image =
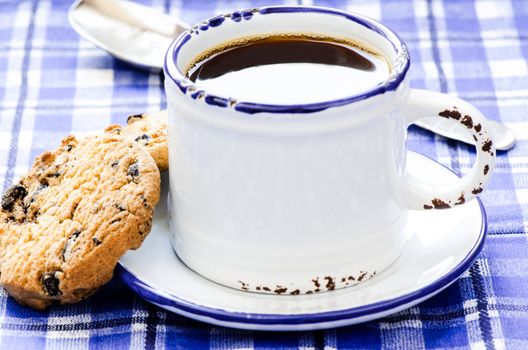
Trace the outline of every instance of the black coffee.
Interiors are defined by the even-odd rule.
[[[191,66],[187,73],[188,77],[200,87],[211,93],[223,96],[229,96],[239,100],[264,103],[286,104],[310,103],[341,98],[356,94],[371,88],[387,78],[390,73],[390,68],[387,62],[382,56],[349,43],[301,36],[274,36],[269,38],[249,40],[240,45],[202,55],[206,57]]]

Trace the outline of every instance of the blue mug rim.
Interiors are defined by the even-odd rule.
[[[197,101],[202,101],[208,105],[231,109],[250,115],[258,113],[298,114],[319,112],[329,108],[342,106],[361,101],[388,92],[397,90],[400,85],[405,78],[410,65],[410,58],[406,44],[396,33],[380,23],[370,18],[349,12],[332,8],[313,6],[271,6],[237,11],[224,15],[215,16],[200,22],[183,32],[169,47],[165,56],[164,65],[164,75],[173,81],[182,93]],[[327,14],[339,16],[363,26],[379,34],[391,43],[396,52],[396,58],[392,73],[389,78],[372,88],[361,93],[348,96],[343,98],[314,103],[300,104],[268,104],[245,101],[239,101],[232,98],[209,93],[197,86],[176,68],[177,75],[173,75],[169,69],[168,63],[171,59],[175,67],[177,66],[178,53],[191,38],[193,34],[198,35],[200,31],[204,31],[221,26],[229,17],[233,22],[249,21],[255,14],[264,15],[291,13],[308,13],[306,12]]]

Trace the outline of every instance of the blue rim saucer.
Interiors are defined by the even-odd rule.
[[[125,284],[145,300],[168,310],[197,320],[228,327],[261,330],[302,330],[332,328],[368,321],[389,315],[415,305],[445,289],[470,267],[483,247],[487,229],[485,209],[479,199],[453,209],[437,211],[410,211],[407,238],[403,253],[389,269],[368,281],[358,285],[330,292],[304,296],[264,295],[240,291],[219,285],[204,278],[190,270],[181,262],[171,248],[166,212],[166,198],[162,198],[156,210],[153,228],[142,247],[123,256],[116,271]],[[442,165],[426,157],[413,152],[408,152],[408,170],[418,176],[426,176],[441,183],[446,178],[456,179],[456,175]],[[162,177],[162,192],[166,195],[168,178]]]

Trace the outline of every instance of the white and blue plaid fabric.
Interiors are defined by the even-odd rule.
[[[435,349],[446,348],[471,349],[528,349],[528,0],[480,0],[476,1],[426,0],[368,0],[334,1],[303,1],[301,2],[356,11],[380,20],[398,33],[409,46],[413,63],[411,68],[412,86],[454,94],[474,104],[490,118],[504,122],[514,130],[519,142],[510,152],[497,152],[497,167],[493,180],[481,197],[488,213],[489,233],[484,249],[475,263],[456,283],[443,292],[418,306],[383,319],[355,326],[323,331],[291,333],[252,332],[215,327],[172,314],[144,302],[115,279],[86,301],[70,306],[55,306],[42,313],[19,305],[4,292],[0,292],[0,349],[56,349],[110,348],[114,349],[191,348],[240,349],[331,349],[338,348]],[[79,37],[67,23],[67,11],[71,1],[29,0],[0,0],[0,172],[4,189],[25,172],[36,155],[47,149],[55,148],[61,138],[71,133],[80,135],[102,129],[110,123],[123,122],[128,114],[162,109],[166,105],[161,73],[137,69],[112,57]],[[416,127],[410,127],[408,146],[435,159],[462,174],[470,169],[474,155],[473,147],[440,137]],[[215,14],[250,7],[275,4],[298,4],[294,1],[267,0],[263,1],[145,0],[152,7],[170,12],[190,23]]]

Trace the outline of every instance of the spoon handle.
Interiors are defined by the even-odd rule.
[[[439,118],[431,118],[429,119],[423,119],[414,123],[416,125],[448,138],[454,139],[469,144],[473,145],[474,141],[471,135],[465,130],[457,125],[455,125],[447,120]],[[503,124],[492,120],[487,120],[489,129],[491,135],[497,150],[508,150],[512,148],[516,141],[514,132],[509,128]]]

